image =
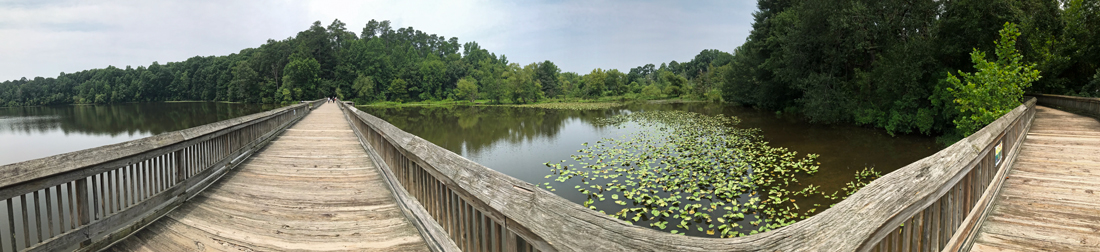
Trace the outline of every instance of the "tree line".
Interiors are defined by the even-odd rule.
[[[968,107],[958,107],[972,97],[957,96],[958,87],[951,82],[952,75],[989,70],[975,68],[987,61],[971,57],[989,51],[989,60],[1022,66],[1032,64],[1042,77],[1029,83],[1019,82],[1028,92],[1094,96],[1100,96],[1100,1],[1088,0],[760,0],[754,18],[753,29],[746,42],[735,50],[727,72],[719,74],[724,81],[723,96],[726,100],[770,110],[797,112],[817,122],[851,122],[884,128],[892,134],[916,132],[960,137],[967,135],[966,130],[959,131],[955,121],[966,121]],[[1009,28],[1017,30],[1018,36],[1011,36],[1013,53],[1017,53],[1023,58],[1013,61],[1007,51],[998,49],[996,54],[1006,53],[1004,61],[993,59],[993,54],[1002,35],[1001,31]],[[989,92],[984,97],[994,97],[1000,94]],[[1019,74],[1019,80],[1033,80]]]
[[[961,116],[949,76],[978,71],[971,56],[975,52],[993,52],[1006,23],[1018,24],[1019,37],[1012,37],[1023,64],[1032,64],[1042,76],[1024,87],[1031,92],[1100,97],[1100,0],[818,0],[759,0],[750,36],[731,53],[706,49],[689,61],[642,65],[625,71],[597,68],[587,73],[562,72],[551,60],[521,65],[480,47],[476,42],[459,43],[457,38],[424,33],[411,27],[392,29],[389,21],[369,21],[357,36],[339,19],[324,27],[319,21],[290,39],[276,40],[226,56],[193,57],[184,61],[122,69],[112,66],[49,77],[0,82],[0,106],[25,106],[63,104],[88,104],[180,100],[223,101],[257,103],[288,103],[331,96],[363,103],[381,101],[481,100],[494,103],[532,103],[548,98],[583,98],[656,99],[673,98],[721,100],[778,112],[800,114],[815,122],[864,124],[884,128],[889,132],[960,135],[954,122]]]

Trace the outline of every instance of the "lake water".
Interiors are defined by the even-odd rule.
[[[771,146],[788,148],[798,152],[800,157],[808,153],[819,154],[820,170],[815,175],[797,178],[802,182],[821,186],[820,191],[829,193],[841,190],[845,184],[853,180],[855,173],[865,167],[872,167],[885,174],[934,153],[940,149],[933,137],[910,135],[889,136],[884,130],[848,125],[830,125],[812,124],[799,119],[741,107],[715,103],[675,103],[671,104],[637,104],[606,110],[574,110],[481,106],[381,108],[366,106],[358,107],[363,111],[377,116],[400,128],[490,168],[531,183],[541,185],[548,182],[555,188],[562,188],[553,192],[578,204],[588,200],[587,196],[572,188],[579,183],[575,178],[561,184],[547,177],[551,170],[542,163],[566,160],[583,148],[582,143],[593,143],[605,138],[617,138],[638,131],[633,128],[601,127],[593,124],[598,119],[620,114],[649,110],[679,110],[711,115],[721,114],[741,118],[740,127],[762,129],[765,138]],[[800,199],[799,203],[829,205],[836,202],[821,198]],[[601,209],[612,209],[618,206],[608,201],[594,203]],[[756,219],[746,216],[743,226]],[[688,235],[702,235],[690,229]]]
[[[143,138],[157,134],[189,128],[272,109],[278,107],[273,105],[239,104],[208,102],[156,102],[107,105],[78,105],[35,107],[0,107],[0,165],[8,164]]]

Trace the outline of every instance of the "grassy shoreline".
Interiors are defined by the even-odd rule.
[[[356,104],[356,106],[369,107],[393,108],[406,107],[433,107],[464,106],[494,106],[538,108],[580,110],[593,110],[613,108],[633,103],[677,103],[700,102],[707,102],[702,100],[694,100],[678,98],[668,99],[654,99],[650,100],[642,99],[628,99],[622,96],[611,96],[591,99],[577,98],[558,98],[546,99],[533,103],[516,103],[510,102],[494,103],[490,100],[460,101],[447,100],[437,101],[401,102],[384,101],[361,104]]]

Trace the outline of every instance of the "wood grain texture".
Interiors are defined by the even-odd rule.
[[[401,213],[371,160],[363,150],[335,104],[325,104],[311,113],[237,168],[228,172],[221,180],[151,225],[108,249],[114,251],[418,251],[429,251],[419,233]]]
[[[1032,126],[1001,192],[981,228],[972,250],[977,251],[1100,251],[1100,123],[1097,119],[1039,106]]]

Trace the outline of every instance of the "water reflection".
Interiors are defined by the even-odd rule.
[[[159,102],[106,105],[82,105],[35,107],[16,107],[0,108],[0,165],[23,161],[137,139],[161,133],[179,130],[268,110],[277,107],[272,105],[238,104],[207,102]]]
[[[550,138],[555,138],[572,124],[581,123],[589,125],[596,119],[611,116],[625,112],[625,110],[556,110],[531,108],[473,106],[454,106],[452,107],[435,107],[423,108],[419,107],[385,108],[361,107],[360,109],[379,117],[404,130],[434,143],[444,148],[465,156],[480,156],[499,142],[513,145]],[[592,126],[597,130],[604,128]]]

